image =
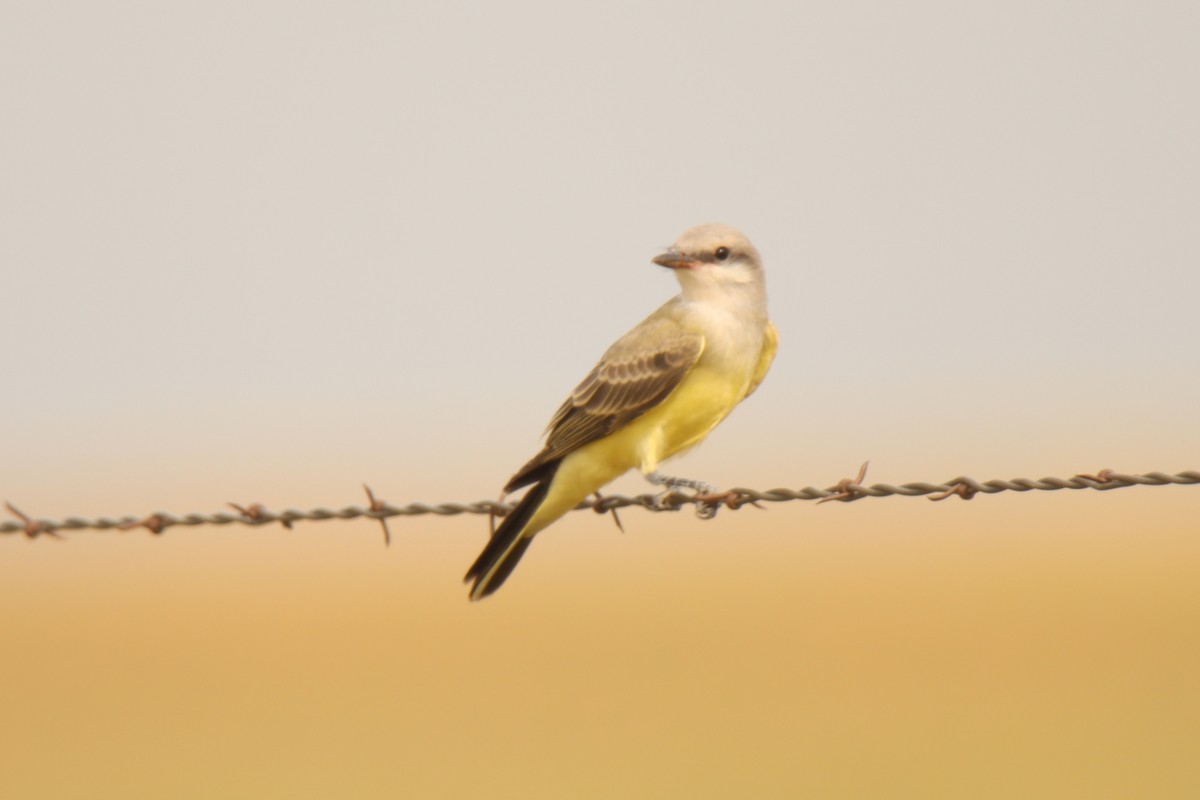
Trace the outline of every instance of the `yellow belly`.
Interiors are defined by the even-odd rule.
[[[582,447],[564,458],[558,469],[548,496],[531,519],[522,535],[532,536],[572,509],[582,500],[630,469],[636,468],[645,473],[653,472],[661,462],[698,444],[745,397],[749,378],[742,379],[719,373],[699,363],[661,404],[614,433]]]

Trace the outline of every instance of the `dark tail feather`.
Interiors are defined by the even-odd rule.
[[[470,596],[472,600],[482,599],[499,589],[512,572],[533,539],[521,535],[535,512],[545,499],[557,469],[557,463],[548,466],[541,478],[522,498],[514,510],[506,516],[465,576],[464,581],[474,581]]]

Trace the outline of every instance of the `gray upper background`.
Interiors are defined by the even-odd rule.
[[[534,451],[542,425],[607,344],[676,291],[673,279],[649,260],[688,226],[713,219],[740,226],[762,250],[782,349],[765,387],[680,471],[728,485],[829,483],[873,457],[878,480],[1009,477],[1112,467],[1131,470],[1197,468],[1200,385],[1200,7],[1192,3],[1026,3],[611,3],[3,3],[0,7],[0,346],[6,386],[0,401],[0,491],[36,503],[39,513],[122,513],[157,503],[188,512],[267,487],[264,473],[289,476],[274,502],[333,502],[365,479],[388,485],[391,501],[487,497]]]

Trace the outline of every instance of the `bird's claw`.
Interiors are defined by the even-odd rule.
[[[646,474],[646,479],[652,484],[666,487],[666,491],[655,497],[656,510],[678,510],[682,503],[678,502],[671,503],[666,500],[676,494],[685,499],[681,502],[692,502],[696,505],[697,516],[702,519],[710,519],[715,516],[720,503],[728,493],[720,493],[716,486],[705,481],[667,476],[657,472]],[[692,495],[685,495],[677,491],[681,488],[692,489]]]
[[[687,497],[673,489],[667,490],[648,497],[647,507],[654,511],[679,511]]]
[[[667,486],[667,491],[653,497],[650,507],[656,510],[678,510],[684,502],[692,502],[696,507],[697,517],[705,520],[714,518],[721,506],[735,510],[747,504],[766,510],[752,494],[740,489],[721,491],[714,485],[703,481],[670,477],[656,472],[645,476],[652,484]],[[676,491],[680,488],[692,489],[692,494],[686,494]]]

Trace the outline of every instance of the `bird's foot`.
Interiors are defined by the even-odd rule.
[[[661,510],[677,510],[679,505],[666,502],[667,498],[682,488],[693,490],[690,498],[696,505],[696,514],[702,519],[711,519],[715,516],[720,505],[726,500],[728,493],[721,493],[715,485],[704,481],[667,476],[656,471],[645,475],[646,479],[653,485],[666,487],[666,491],[655,498],[657,507]]]
[[[710,483],[698,480],[667,476],[656,471],[646,475],[646,480],[654,485],[665,486],[669,491],[681,488],[687,488],[702,494],[712,494],[718,491],[717,487]]]

